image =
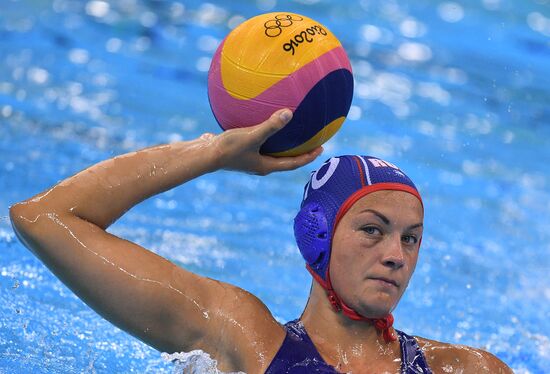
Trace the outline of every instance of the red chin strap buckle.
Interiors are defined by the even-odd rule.
[[[392,342],[398,340],[392,328],[393,323],[395,319],[391,313],[389,315],[383,318],[379,319],[373,319],[371,320],[376,328],[383,332],[383,336],[386,342]]]

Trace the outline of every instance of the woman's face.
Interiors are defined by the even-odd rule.
[[[346,304],[362,315],[372,318],[384,317],[393,310],[403,294],[415,268],[418,256],[419,246],[423,230],[423,209],[419,200],[411,194],[400,191],[377,191],[367,195],[356,202],[340,221],[334,233],[330,263],[330,275],[333,287]]]

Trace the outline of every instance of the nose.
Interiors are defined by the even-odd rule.
[[[401,268],[404,264],[404,256],[402,244],[400,235],[392,236],[388,240],[388,244],[383,253],[382,261],[383,265],[391,268],[392,269],[397,269]]]

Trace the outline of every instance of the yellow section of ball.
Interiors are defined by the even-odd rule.
[[[304,66],[325,53],[341,45],[337,38],[323,25],[307,17],[292,13],[281,13],[277,12],[259,15],[244,22],[235,28],[225,39],[221,55],[221,75],[223,84],[227,92],[236,99],[250,99],[255,97],[290,74]]]

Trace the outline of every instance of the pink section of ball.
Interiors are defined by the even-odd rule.
[[[282,108],[289,108],[294,111],[311,89],[326,75],[336,70],[344,68],[351,72],[351,66],[344,49],[340,47],[335,48],[317,58],[278,82],[254,98],[246,100],[237,99],[228,94],[223,84],[221,73],[220,61],[223,42],[214,55],[208,78],[209,99],[213,111],[222,128],[226,129],[251,126],[264,121],[275,111]]]

